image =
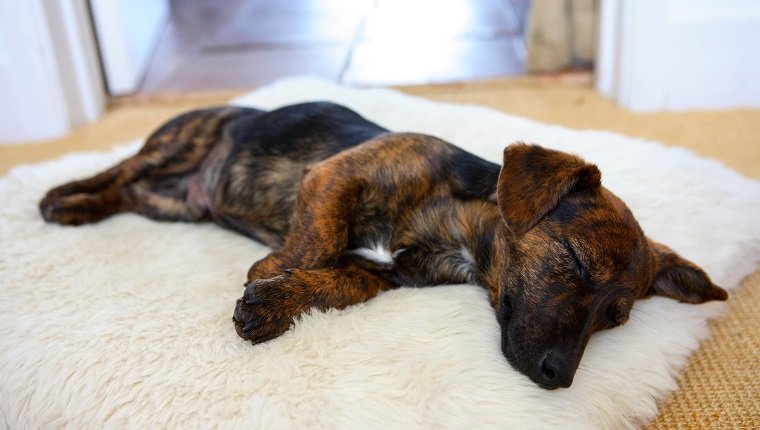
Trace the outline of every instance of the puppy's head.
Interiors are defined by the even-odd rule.
[[[630,211],[621,200],[601,185],[599,168],[575,156],[533,145],[515,144],[506,149],[497,188],[498,205],[505,224],[501,247],[507,261],[497,274],[498,291],[497,316],[502,332],[502,351],[510,363],[542,387],[550,389],[570,386],[588,340],[594,332],[623,324],[628,319],[634,300],[654,294],[692,303],[727,299],[727,292],[711,283],[704,271],[667,248],[646,238]]]

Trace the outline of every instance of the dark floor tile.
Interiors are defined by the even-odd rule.
[[[306,74],[352,83],[376,85],[459,81],[522,73],[525,55],[523,35],[530,0],[192,0],[171,0],[172,15],[144,75],[141,91],[150,92],[249,88],[265,84],[283,76]]]
[[[243,7],[229,23],[218,30],[208,42],[204,43],[204,47],[214,49],[251,45],[288,45],[301,44],[316,45],[325,43],[348,42],[354,39],[361,23],[365,9],[354,7],[342,8],[337,5],[330,7],[329,3],[313,2],[294,2],[280,1],[278,2],[253,2]]]
[[[310,11],[339,10],[346,11],[365,11],[374,5],[377,0],[290,0],[286,1],[282,0],[272,0],[260,1],[258,6],[261,10],[268,11],[282,11],[287,12]]]
[[[171,15],[157,43],[151,58],[145,69],[139,91],[161,91],[164,85],[171,83],[172,78],[181,67],[186,67],[188,62],[202,55],[201,51],[203,46],[217,31],[221,27],[228,23],[239,9],[245,4],[245,0],[219,0],[215,1],[199,0],[171,0]],[[220,79],[224,79],[224,72],[220,71]]]
[[[214,1],[202,0],[172,0],[170,18],[167,24],[167,35],[163,37],[160,43],[165,44],[167,41],[177,48],[198,48],[206,41],[211,39],[220,29],[228,25],[238,15],[240,10],[246,6],[246,0],[218,0]]]
[[[524,33],[527,26],[528,16],[530,11],[531,5],[531,0],[498,0],[500,1],[508,3],[511,8],[514,12],[516,16],[520,23],[521,32]]]
[[[142,90],[146,92],[166,91],[170,92],[227,89],[240,89],[251,88],[268,84],[280,78],[288,76],[309,75],[336,81],[345,63],[349,50],[349,45],[337,46],[300,47],[288,49],[278,49],[270,50],[264,49],[216,52],[187,57],[156,73],[154,78],[145,80]]]
[[[208,24],[214,25],[226,21],[242,7],[251,2],[247,0],[170,0],[171,16],[171,20],[183,26],[204,26]]]

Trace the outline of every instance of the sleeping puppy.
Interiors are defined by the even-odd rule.
[[[283,334],[297,316],[310,309],[341,308],[368,300],[380,292],[397,287],[468,283],[485,287],[501,328],[501,348],[509,363],[546,389],[570,386],[588,340],[594,332],[625,323],[635,300],[657,294],[690,303],[727,299],[727,292],[713,284],[701,269],[664,246],[647,239],[625,203],[601,185],[599,168],[573,155],[518,142],[505,148],[502,167],[481,159],[445,141],[427,135],[390,132],[342,106],[329,103],[305,103],[268,112],[235,106],[189,112],[163,125],[148,140],[138,154],[89,179],[71,182],[49,191],[39,205],[45,220],[66,225],[91,223],[121,212],[135,212],[156,220],[194,222],[211,221],[269,245],[274,250],[250,268],[242,297],[235,304],[233,326],[241,337],[258,344]]]

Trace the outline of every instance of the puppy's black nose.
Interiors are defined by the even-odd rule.
[[[538,371],[539,383],[543,388],[552,389],[561,387],[566,388],[570,386],[572,382],[575,370],[567,356],[555,350],[549,350],[540,361]]]

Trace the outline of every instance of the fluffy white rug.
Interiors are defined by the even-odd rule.
[[[120,215],[96,225],[72,228],[44,224],[35,207],[47,187],[98,171],[137,151],[138,142],[107,153],[74,154],[56,161],[17,168],[0,180],[0,415],[0,427],[261,428],[628,428],[644,423],[656,416],[657,402],[677,387],[675,380],[691,352],[707,334],[706,321],[720,314],[724,304],[691,306],[660,298],[637,302],[632,320],[622,327],[593,336],[571,389],[543,391],[508,365],[499,350],[498,327],[483,290],[470,286],[400,289],[350,309],[309,315],[282,337],[257,347],[238,339],[230,319],[250,263],[268,253],[266,247],[211,225],[157,223],[134,215]],[[518,139],[578,153],[601,167],[604,184],[626,200],[648,234],[703,266],[718,284],[731,289],[754,270],[760,258],[760,184],[690,152],[600,131],[573,131],[500,114],[488,109],[432,103],[385,90],[347,90],[315,79],[287,80],[238,99],[235,103],[268,108],[306,100],[325,99],[341,102],[391,129],[432,133],[499,163],[502,147]]]

